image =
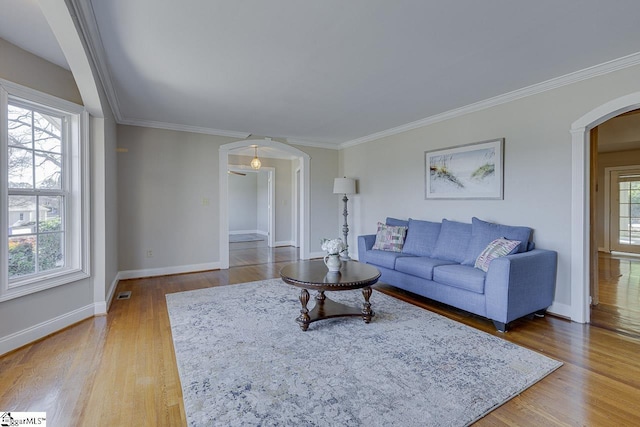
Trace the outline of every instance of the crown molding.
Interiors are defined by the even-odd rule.
[[[92,5],[91,0],[67,0],[72,16],[76,21],[80,31],[80,35],[86,47],[90,59],[101,83],[112,111],[117,122],[120,123],[123,118],[120,109],[120,104],[106,60],[106,55]]]
[[[640,64],[640,52],[633,54],[590,67],[539,83],[465,106],[396,127],[342,143],[339,148],[346,148],[380,139],[468,114],[479,111],[527,97],[599,76]]]
[[[251,135],[251,133],[234,131],[222,130],[204,127],[186,125],[146,120],[136,120],[124,119],[118,122],[119,124],[153,128],[186,132],[205,134],[219,136],[236,138],[241,139],[245,139]]]
[[[286,138],[285,141],[289,144],[319,148],[328,149],[339,150],[342,148],[340,144],[336,144],[327,142],[317,142],[300,139],[294,138]]]

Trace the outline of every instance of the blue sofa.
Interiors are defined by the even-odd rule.
[[[440,223],[410,219],[406,221],[387,217],[386,225],[406,227],[406,235],[400,252],[373,249],[377,235],[358,236],[358,261],[376,266],[381,272],[380,281],[405,290],[490,319],[498,330],[505,333],[509,322],[527,315],[543,316],[546,310],[552,303],[555,291],[557,264],[557,251],[537,249],[531,240],[532,230],[527,227],[514,227],[486,222],[474,217],[471,224],[445,220]],[[492,259],[486,272],[474,266],[476,259],[489,243],[498,238],[521,241],[511,254]]]

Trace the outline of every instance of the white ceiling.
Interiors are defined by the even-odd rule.
[[[101,74],[111,88],[110,97],[120,122],[239,136],[254,135],[284,139],[289,142],[338,147],[365,139],[369,136],[636,53],[640,52],[639,0],[521,0],[431,0],[326,0],[315,2],[292,0],[192,0],[181,2],[166,0],[72,0],[96,26],[88,35],[101,67]],[[33,4],[35,0],[3,0],[0,4],[0,36],[37,54],[39,46],[30,23],[20,30],[17,5]]]

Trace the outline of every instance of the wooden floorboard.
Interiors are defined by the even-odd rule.
[[[177,426],[185,425],[185,415],[165,300],[165,294],[216,286],[222,286],[277,277],[281,267],[297,256],[297,252],[289,250],[289,255],[273,253],[267,256],[281,261],[261,263],[265,255],[256,253],[253,262],[246,251],[239,265],[228,270],[120,281],[117,292],[131,290],[130,300],[114,300],[108,315],[85,320],[47,338],[0,357],[0,410],[29,411],[47,411],[48,426],[109,426],[116,425]],[[640,339],[602,328],[578,324],[550,316],[539,319],[522,319],[513,323],[506,334],[497,333],[489,320],[380,284],[376,289],[564,362],[561,368],[475,423],[482,426],[640,426]],[[371,300],[375,306],[375,291]]]
[[[597,326],[638,338],[640,338],[640,260],[639,256],[613,255],[601,252],[598,257],[599,283],[599,303],[591,308],[591,324]]]

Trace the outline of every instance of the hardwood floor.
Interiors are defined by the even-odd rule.
[[[599,273],[599,304],[591,308],[591,321],[593,325],[620,332],[640,339],[640,257],[635,256],[615,255],[604,253],[599,253],[598,267]]]
[[[282,262],[297,260],[299,257],[299,250],[292,246],[268,248],[266,240],[256,241],[232,243],[229,244],[229,263],[230,267],[234,267]]]
[[[0,358],[0,410],[31,411],[46,411],[48,424],[52,426],[109,426],[113,425],[178,426],[186,424],[165,299],[167,293],[240,283],[277,277],[280,269],[289,260],[261,263],[257,250],[254,262],[220,271],[121,281],[116,291],[132,290],[131,300],[114,300],[108,315],[85,320],[45,339],[24,347]],[[640,340],[597,327],[577,324],[550,316],[540,319],[522,319],[514,323],[507,334],[497,333],[490,321],[380,284],[377,289],[476,328],[563,361],[565,366],[478,421],[478,426],[640,426]],[[271,253],[270,257],[285,258],[283,254]],[[375,305],[375,291],[371,299]],[[249,257],[247,250],[242,256]]]

